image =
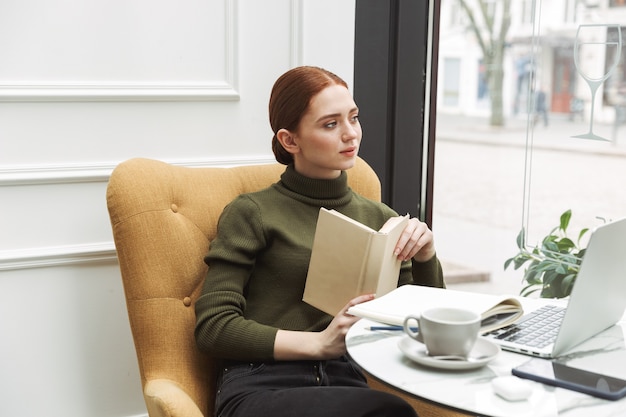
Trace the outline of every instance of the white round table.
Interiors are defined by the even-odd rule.
[[[348,353],[367,373],[383,382],[420,399],[429,401],[451,409],[482,416],[501,417],[586,417],[626,416],[626,398],[616,401],[610,401],[575,392],[530,381],[532,393],[528,399],[515,402],[507,401],[494,393],[491,382],[495,377],[511,375],[512,368],[530,359],[524,355],[502,351],[488,364],[477,369],[467,370],[442,370],[423,366],[407,358],[398,347],[399,342],[405,335],[400,331],[371,331],[368,327],[379,324],[363,318],[351,328],[346,338]],[[624,342],[625,320],[578,346],[567,354],[570,365],[626,379],[626,347]]]

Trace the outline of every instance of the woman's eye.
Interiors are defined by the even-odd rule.
[[[334,128],[337,124],[337,122],[333,121],[334,122],[330,122],[324,125],[327,128]]]
[[[358,115],[354,115],[351,120],[352,120],[353,123],[355,123],[359,121],[359,117]]]

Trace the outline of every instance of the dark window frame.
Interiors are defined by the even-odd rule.
[[[359,107],[364,133],[360,154],[374,169],[381,180],[383,201],[401,214],[407,213],[420,218],[432,228],[433,186],[436,116],[436,99],[439,21],[440,11],[439,1],[391,0],[356,0],[354,83],[354,97]]]

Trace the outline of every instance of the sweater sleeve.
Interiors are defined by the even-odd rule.
[[[256,255],[267,245],[258,208],[250,199],[240,197],[227,206],[222,214],[218,223],[217,237],[211,243],[210,249],[205,261],[209,266],[202,293],[195,305],[196,318],[195,339],[200,350],[222,358],[249,360],[269,360],[273,358],[274,341],[278,329],[245,318],[246,302],[244,291],[254,265]]]
[[[414,260],[404,262],[401,269],[398,286],[409,284],[420,285],[434,287],[445,288],[445,283],[443,277],[443,273],[441,265],[436,255],[426,262],[418,262]]]

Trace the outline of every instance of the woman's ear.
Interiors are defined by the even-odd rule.
[[[300,150],[299,146],[295,140],[294,136],[291,132],[286,129],[280,129],[276,134],[276,138],[281,144],[284,149],[291,154],[297,154]]]

